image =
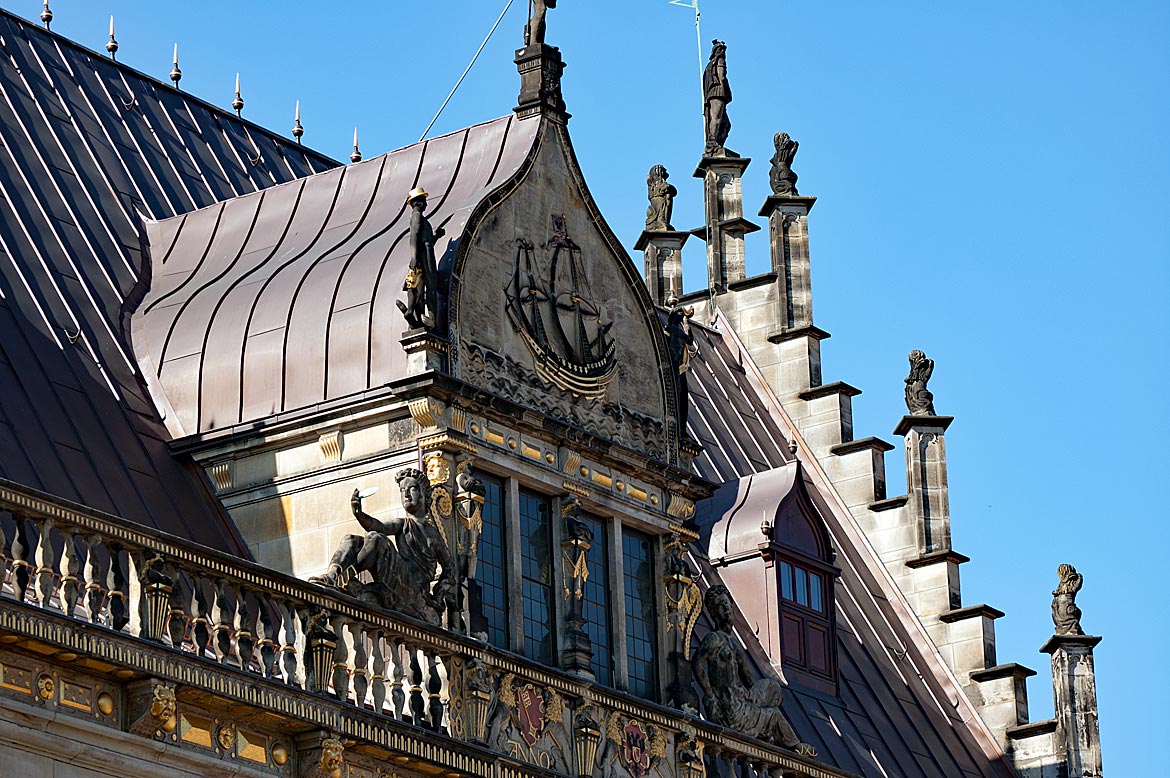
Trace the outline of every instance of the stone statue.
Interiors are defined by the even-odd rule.
[[[428,194],[423,188],[416,188],[409,193],[407,203],[411,210],[409,238],[410,256],[408,271],[403,283],[403,290],[406,294],[406,301],[397,300],[397,305],[411,328],[433,328],[437,325],[438,297],[438,274],[434,243],[445,235],[445,229],[433,230],[425,214]]]
[[[726,71],[726,43],[714,39],[711,55],[704,72],[703,80],[705,103],[706,156],[729,156],[725,144],[731,130],[731,122],[727,115],[727,106],[732,100],[732,94]]]
[[[770,182],[774,194],[784,196],[798,196],[796,185],[798,178],[797,174],[790,169],[800,144],[791,138],[788,134],[783,132],[777,134],[774,139],[776,151],[771,160]]]
[[[1076,596],[1083,584],[1083,576],[1077,572],[1073,566],[1068,564],[1061,564],[1057,570],[1061,581],[1053,592],[1052,613],[1056,635],[1084,635],[1080,622],[1082,613],[1075,603]]]
[[[663,165],[654,165],[649,172],[647,180],[649,204],[646,216],[646,231],[669,231],[673,230],[671,223],[673,208],[673,199],[678,193],[676,188],[667,182],[669,174]]]
[[[704,603],[713,627],[699,645],[692,659],[693,673],[704,694],[703,703],[708,719],[712,722],[753,737],[790,749],[797,749],[802,744],[781,709],[783,689],[777,679],[753,679],[741,644],[733,633],[731,596],[726,586],[717,585],[707,591]]]
[[[309,581],[344,590],[370,604],[404,613],[438,626],[454,591],[456,579],[454,560],[439,528],[429,519],[431,503],[431,487],[424,473],[412,467],[397,472],[395,479],[400,488],[405,517],[380,520],[363,512],[361,494],[355,491],[351,499],[353,515],[367,532],[365,536],[351,535],[344,538],[333,556],[326,573]],[[356,576],[367,571],[374,580],[364,584]]]
[[[530,8],[530,18],[526,33],[526,45],[545,44],[546,32],[546,18],[547,10],[556,8],[557,0],[532,0]]]
[[[689,411],[689,387],[687,377],[692,350],[694,346],[694,337],[689,328],[689,319],[694,315],[694,309],[678,305],[676,300],[672,300],[673,307],[669,312],[665,331],[667,338],[667,353],[672,373],[675,377],[676,387],[676,409],[680,435],[685,435]]]
[[[909,353],[910,371],[905,380],[905,398],[910,416],[936,416],[933,404],[933,395],[927,388],[927,384],[932,374],[934,367],[934,361],[930,359],[920,350],[914,350]]]

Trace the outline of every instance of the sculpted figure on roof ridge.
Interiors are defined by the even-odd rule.
[[[1060,581],[1057,587],[1053,592],[1052,613],[1056,635],[1084,635],[1080,622],[1082,612],[1076,604],[1075,599],[1077,594],[1083,586],[1083,577],[1071,564],[1061,564],[1058,569]]]
[[[916,349],[909,353],[910,371],[905,380],[905,399],[910,414],[916,416],[934,416],[933,395],[927,388],[927,384],[932,374],[934,367],[934,361],[926,357],[924,352]]]
[[[673,209],[673,199],[678,193],[676,187],[668,183],[669,174],[663,165],[654,165],[649,172],[647,180],[649,205],[647,212],[645,229],[651,231],[673,231],[671,224]]]
[[[440,295],[435,247],[435,242],[445,236],[444,228],[433,229],[425,214],[428,194],[423,188],[417,188],[408,193],[407,204],[411,209],[409,236],[410,263],[403,284],[406,300],[397,300],[397,305],[411,329],[425,328],[432,329],[438,324],[438,304]]]
[[[800,144],[785,132],[777,133],[774,139],[775,153],[771,160],[770,182],[774,194],[784,196],[798,196],[796,185],[798,177],[791,167]]]
[[[783,688],[779,682],[771,678],[753,679],[744,650],[733,632],[731,595],[726,586],[718,585],[707,590],[704,604],[713,627],[696,649],[692,662],[694,675],[704,693],[703,706],[709,720],[747,735],[790,749],[798,749],[802,744],[781,709]]]
[[[438,526],[430,520],[431,487],[425,474],[413,467],[398,472],[395,477],[400,489],[405,517],[380,520],[362,510],[362,494],[356,490],[351,498],[352,513],[368,534],[346,536],[336,550],[326,573],[309,581],[344,590],[370,604],[404,613],[438,626],[455,589],[455,563]],[[362,571],[372,575],[372,582],[364,583],[357,578]]]
[[[727,113],[727,106],[732,100],[732,94],[727,75],[726,52],[726,42],[714,40],[709,61],[704,72],[703,79],[705,106],[706,156],[737,156],[726,150],[725,144],[731,130],[731,123]]]
[[[526,31],[526,45],[545,45],[547,23],[546,20],[547,10],[556,8],[557,0],[533,0],[530,7],[530,19]]]

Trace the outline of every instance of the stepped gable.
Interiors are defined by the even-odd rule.
[[[139,380],[122,316],[133,305],[140,274],[140,216],[163,218],[334,167],[337,163],[10,14],[0,10],[0,282],[0,477],[223,550],[246,553],[204,476],[194,465],[171,458],[166,443],[169,436]]]
[[[865,776],[1013,776],[1013,772],[924,634],[918,635],[909,609],[892,601],[902,597],[879,581],[883,567],[856,529],[847,527],[849,514],[823,497],[832,490],[805,471],[807,491],[827,525],[841,573],[835,589],[837,649],[839,684],[836,697],[792,683],[785,697],[783,709],[799,735],[819,751],[818,759],[846,771]],[[692,324],[699,353],[688,371],[693,408],[688,425],[690,434],[704,444],[704,451],[695,461],[695,470],[706,479],[725,484],[712,498],[696,505],[696,518],[702,537],[692,550],[707,587],[726,582],[739,602],[736,625],[757,673],[772,675],[771,661],[756,634],[760,626],[747,623],[742,606],[759,593],[736,590],[734,581],[722,579],[707,557],[716,523],[735,509],[753,478],[786,493],[794,474],[787,442],[794,435],[778,404],[753,369],[745,366],[748,357],[734,336]],[[705,616],[696,627],[695,644],[709,628]],[[777,468],[788,472],[771,477]]]
[[[182,216],[147,225],[154,284],[133,318],[135,352],[144,371],[157,383],[156,400],[174,410],[169,422],[175,437],[219,430],[374,389],[406,376],[406,356],[399,341],[406,326],[396,305],[409,262],[409,214],[405,195],[417,186],[429,190],[428,219],[447,233],[436,245],[441,272],[447,271],[474,208],[518,171],[530,155],[540,122],[508,116],[266,191],[246,195]]]

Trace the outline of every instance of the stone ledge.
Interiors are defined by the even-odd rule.
[[[881,512],[902,507],[908,503],[909,499],[909,495],[902,495],[876,501],[869,504],[868,509],[875,512]]]
[[[843,394],[850,397],[854,397],[860,395],[862,391],[846,383],[839,381],[807,389],[797,394],[798,399],[808,401],[829,396]]]
[[[683,246],[692,233],[688,231],[664,230],[666,231],[654,230],[644,230],[634,245],[634,249],[638,251],[646,249],[649,245],[657,240],[666,241],[677,241],[679,249]]]
[[[1102,641],[1103,637],[1088,635],[1055,635],[1039,650],[1043,653],[1052,654],[1063,648],[1078,648],[1090,651]]]
[[[873,436],[839,444],[830,448],[830,453],[838,456],[842,456],[859,451],[870,450],[885,452],[894,450],[895,446],[879,438]]]
[[[1056,719],[1050,719],[1008,728],[1006,731],[1007,738],[1011,740],[1020,740],[1043,735],[1055,733],[1058,725]]]
[[[728,168],[738,168],[738,172],[741,176],[751,162],[750,158],[734,156],[703,156],[693,174],[694,178],[705,178],[706,172],[711,168],[727,167]]]
[[[1037,671],[1016,663],[1009,663],[970,673],[971,680],[978,682],[987,682],[1007,678],[1028,678],[1037,675]]]
[[[1005,613],[985,604],[981,604],[952,610],[939,616],[939,620],[947,624],[978,617],[984,617],[992,619],[996,619],[1004,617]]]
[[[952,550],[947,549],[928,553],[906,561],[906,566],[915,569],[925,567],[942,562],[952,562],[956,564],[962,564],[971,561],[969,557]]]
[[[815,196],[793,196],[777,195],[773,194],[768,197],[758,213],[759,216],[770,216],[780,205],[787,204],[800,206],[804,206],[807,213],[811,211],[817,199]]]
[[[742,217],[728,219],[718,222],[718,227],[727,232],[740,233],[744,235],[756,232],[762,229],[760,226]],[[687,234],[692,235],[706,242],[709,236],[709,226],[702,226],[691,230]]]
[[[765,286],[776,283],[779,277],[775,272],[768,272],[759,275],[728,283],[727,287],[730,292],[740,292],[749,290],[761,286]]]
[[[828,339],[832,336],[828,332],[815,326],[807,326],[795,328],[772,334],[767,336],[767,340],[772,343],[776,344],[804,337],[809,337],[819,341]]]
[[[892,434],[904,436],[912,429],[917,428],[925,428],[936,429],[940,428],[944,433],[954,420],[954,416],[940,416],[908,415],[903,417]]]

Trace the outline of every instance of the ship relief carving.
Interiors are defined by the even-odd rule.
[[[635,411],[620,403],[608,402],[601,397],[585,399],[555,385],[510,357],[464,338],[461,344],[463,353],[464,377],[489,391],[574,425],[590,433],[616,442],[666,462],[666,452],[664,426],[660,421]]]
[[[564,700],[555,690],[541,687],[521,679],[511,673],[506,673],[500,680],[498,692],[488,719],[488,744],[493,750],[556,772],[567,772],[571,764],[567,747],[571,747],[572,739],[565,725]]]
[[[552,236],[540,249],[539,258],[533,242],[522,239],[516,241],[514,272],[507,293],[507,312],[512,325],[534,358],[536,373],[542,380],[574,395],[589,399],[603,397],[617,374],[616,343],[608,336],[613,323],[593,296],[584,270],[581,247],[568,236],[565,216],[553,214],[551,222]]]

